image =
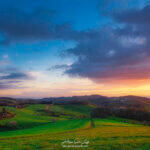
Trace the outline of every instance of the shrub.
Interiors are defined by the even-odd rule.
[[[56,122],[56,119],[54,118],[53,117],[52,122]]]
[[[11,121],[8,123],[10,127],[16,127],[17,126],[17,122],[15,121]]]

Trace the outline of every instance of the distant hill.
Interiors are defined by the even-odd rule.
[[[39,101],[46,101],[44,102],[48,101],[46,102],[60,103],[66,103],[72,101],[85,101],[96,100],[100,100],[104,99],[102,100],[110,99],[104,96],[98,95],[91,95],[89,96],[79,96],[65,97],[53,97],[47,98],[39,99]]]
[[[135,108],[145,110],[150,111],[150,98],[136,96],[132,96],[132,95],[130,96],[114,97],[110,98],[111,102],[111,107],[115,107],[128,108]]]
[[[18,99],[7,97],[0,97],[0,106],[15,106],[15,107],[17,106],[21,106],[31,104],[35,104],[39,103],[35,100],[31,99]]]
[[[98,95],[92,95],[88,96],[81,96],[63,97],[56,97],[44,98],[35,100],[31,99],[17,99],[6,97],[1,97],[0,100],[0,106],[12,106],[21,105],[34,104],[41,103],[39,104],[45,103],[64,104],[85,104],[90,103],[103,107],[109,107],[117,109],[120,108],[124,109],[127,108],[133,108],[140,109],[148,111],[150,111],[150,98],[143,97],[137,96],[131,96],[133,95],[128,96],[114,97],[109,97]]]
[[[70,103],[74,101],[77,102],[86,102],[94,104],[99,106],[104,107],[119,108],[135,108],[150,111],[150,98],[143,97],[137,96],[129,96],[113,97],[109,97],[98,95],[92,95],[88,96],[78,96],[68,97],[64,97],[52,98],[54,97],[41,99],[38,101],[46,102],[57,103],[59,104]]]

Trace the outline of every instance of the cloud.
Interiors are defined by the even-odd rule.
[[[131,9],[123,11],[116,12],[110,15],[118,25],[123,24],[123,26],[116,26],[115,28],[110,26],[101,27],[101,28],[93,30],[89,30],[85,32],[82,32],[82,36],[78,41],[77,47],[69,49],[65,52],[69,55],[68,56],[72,55],[77,57],[77,60],[65,70],[65,73],[72,77],[76,76],[89,78],[94,81],[99,82],[114,80],[116,81],[123,80],[134,80],[149,79],[150,69],[150,65],[149,61],[150,55],[150,45],[149,47],[150,39],[150,6],[148,5],[141,9]]]
[[[21,82],[19,81],[3,81],[5,82],[0,81],[0,88],[1,90],[6,89],[13,89],[22,88],[17,84]]]
[[[9,62],[5,60],[0,60],[0,67],[1,67],[5,66],[9,64]]]
[[[130,9],[123,11],[117,12],[112,14],[113,19],[117,22],[125,25],[125,27],[121,29],[118,29],[118,33],[120,34],[136,36],[140,36],[145,37],[146,40],[147,38],[147,42],[149,42],[150,36],[150,27],[149,29],[150,23],[150,5],[148,5],[141,9]]]
[[[10,67],[6,67],[8,68],[0,68],[0,89],[18,89],[23,88],[22,84],[24,81],[33,80],[36,78],[29,73],[24,71],[22,71],[16,68]]]
[[[65,39],[76,38],[77,35],[78,37],[78,33],[74,31],[71,27],[69,23],[57,24],[52,21],[53,16],[54,12],[52,10],[44,8],[38,8],[31,12],[30,13],[14,7],[7,7],[9,8],[1,9],[0,12],[0,32],[4,37],[4,39],[0,41],[1,44],[5,45],[9,45],[9,44],[17,41],[32,42],[43,40],[60,39]]]
[[[53,22],[53,12],[49,9],[44,9],[40,8],[33,11],[29,13],[19,9],[10,7],[6,9],[0,9],[0,32],[4,35],[5,39],[1,42],[4,44],[9,44],[18,41],[23,41],[30,42],[42,40],[61,39],[73,40],[77,43],[75,47],[65,51],[66,56],[75,56],[77,59],[70,65],[57,65],[51,68],[54,69],[65,69],[65,73],[71,76],[87,77],[94,81],[98,82],[111,79],[120,80],[133,79],[133,77],[137,79],[149,78],[150,66],[149,68],[150,46],[149,47],[150,39],[150,6],[148,5],[143,8],[136,7],[138,8],[127,9],[127,5],[124,10],[122,8],[117,11],[113,12],[113,10],[120,6],[113,0],[113,2],[115,5],[110,11],[106,13],[115,22],[114,26],[109,26],[101,27],[97,29],[92,29],[85,31],[76,31],[72,28],[70,23],[57,24]],[[29,80],[30,78],[27,73],[21,72],[12,72],[7,73],[9,74],[2,77],[0,79],[13,80],[19,79],[22,80]],[[109,8],[111,0],[107,0],[106,8]],[[119,3],[125,2],[127,1],[123,0]]]
[[[140,9],[130,9],[123,11],[114,13],[113,16],[116,21],[122,23],[133,24],[137,25],[142,24],[149,24],[150,22],[150,5],[145,6],[144,8]]]
[[[144,1],[138,0],[131,0],[133,1],[129,0],[103,0],[105,1],[99,0],[98,3],[99,1],[98,5],[100,9],[100,11],[104,16],[105,14],[105,18],[108,14],[109,15],[113,12],[117,12],[119,9],[119,11],[126,10],[130,8],[132,9],[136,8],[138,9],[144,6],[148,3],[149,0],[142,0]]]
[[[11,87],[9,84],[3,83],[0,82],[0,89],[8,89],[12,88],[12,84]]]
[[[49,70],[52,70],[63,69],[67,70],[65,69],[69,69],[70,65],[66,64],[62,64],[64,65],[57,65],[53,66],[47,70],[51,71]]]
[[[1,78],[0,76],[0,79],[4,80],[2,79],[10,79],[8,80],[13,79],[20,79],[27,80],[34,79],[26,73],[20,72],[14,72],[7,75],[3,75]]]
[[[2,56],[5,60],[6,59],[9,57],[8,54],[6,54]]]

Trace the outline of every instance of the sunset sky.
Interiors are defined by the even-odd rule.
[[[0,96],[41,98],[42,97],[85,95],[98,94],[108,96],[133,95],[145,96],[150,97],[150,0],[0,0]]]

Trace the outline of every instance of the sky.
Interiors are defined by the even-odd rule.
[[[43,0],[0,0],[0,96],[23,98],[31,98],[54,97],[80,95],[87,95],[96,94],[110,96],[135,95],[150,97],[150,23],[150,0]]]

